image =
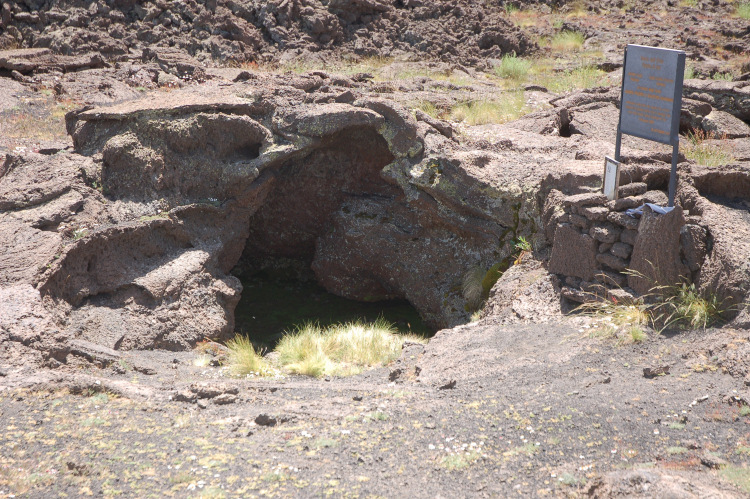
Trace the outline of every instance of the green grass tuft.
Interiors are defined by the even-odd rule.
[[[743,19],[750,20],[750,2],[742,2],[737,5],[736,14],[739,18]]]
[[[519,81],[523,80],[527,77],[532,66],[531,62],[525,59],[518,57],[514,53],[504,55],[499,64],[494,69],[495,74],[500,77]]]
[[[673,326],[684,329],[706,328],[721,321],[722,310],[720,302],[716,296],[711,294],[703,296],[698,292],[694,284],[683,284],[678,286],[663,287],[664,301],[657,305],[660,320],[666,327]]]
[[[555,73],[543,75],[535,82],[545,87],[552,92],[561,93],[581,89],[589,88],[605,84],[606,73],[593,66],[583,66],[573,70],[560,73]]]
[[[399,356],[404,340],[424,343],[426,339],[413,335],[398,335],[392,324],[382,319],[378,319],[373,323],[358,321],[334,325],[325,329],[314,323],[306,323],[293,332],[285,334],[274,350],[279,353],[279,363],[291,372],[316,377],[327,375],[349,375],[356,374],[369,367],[385,365]]]

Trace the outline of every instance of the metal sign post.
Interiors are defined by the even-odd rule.
[[[677,180],[677,161],[679,146],[679,122],[686,54],[682,51],[635,45],[627,45],[625,49],[620,104],[620,111],[615,148],[615,160],[620,162],[621,134],[625,134],[673,146],[671,171],[669,186],[669,207],[673,206]]]

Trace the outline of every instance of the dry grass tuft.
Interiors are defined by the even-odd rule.
[[[269,364],[255,348],[248,337],[239,335],[227,342],[228,353],[227,355],[230,372],[237,375],[247,375],[252,374],[262,376],[275,374]]]
[[[452,120],[464,122],[469,125],[479,125],[493,123],[505,123],[519,118],[528,112],[528,108],[522,91],[513,91],[505,93],[503,98],[494,100],[481,100],[465,102],[454,107],[451,111],[450,116]]]
[[[286,369],[294,373],[317,377],[328,375],[349,375],[356,374],[369,367],[382,366],[396,359],[400,354],[404,341],[425,343],[426,339],[413,335],[399,335],[392,325],[382,318],[372,323],[358,321],[331,326],[325,329],[314,323],[306,323],[293,332],[285,335],[278,344],[275,350],[279,355],[279,362]]]

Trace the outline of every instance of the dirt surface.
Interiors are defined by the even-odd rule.
[[[724,353],[702,357],[703,345],[715,340],[747,350],[748,331],[722,330],[653,337],[637,346],[591,337],[590,320],[561,318],[557,324],[501,327],[474,324],[438,333],[426,347],[410,345],[396,365],[349,378],[317,380],[291,376],[279,379],[229,378],[223,368],[193,366],[194,353],[143,352],[125,354],[105,369],[86,365],[53,371],[6,370],[2,379],[0,494],[44,498],[64,493],[69,495],[215,497],[308,497],[320,495],[370,497],[609,496],[653,497],[673,493],[683,497],[740,497],[744,494],[717,469],[725,463],[741,467],[747,460],[750,418],[746,411],[750,391],[741,381],[722,372]],[[644,377],[644,369],[664,367],[668,373],[651,378]]]

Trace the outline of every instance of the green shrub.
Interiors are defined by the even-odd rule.
[[[742,2],[738,4],[736,10],[736,14],[739,18],[750,20],[750,2]]]
[[[502,78],[507,78],[519,81],[526,78],[532,65],[530,61],[517,57],[514,52],[513,54],[505,54],[498,65],[493,69],[496,75]]]

